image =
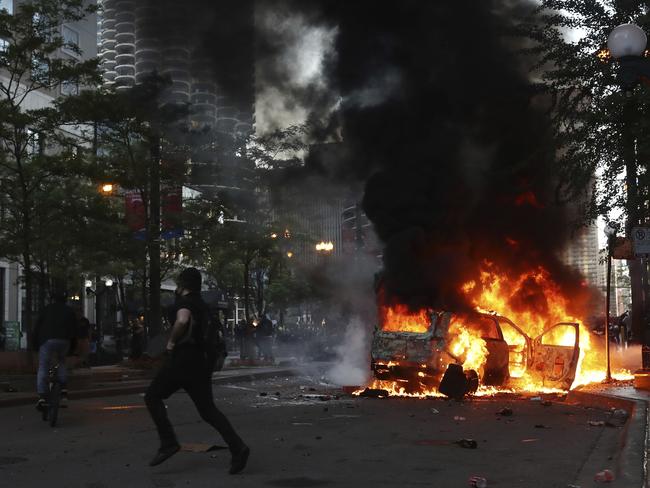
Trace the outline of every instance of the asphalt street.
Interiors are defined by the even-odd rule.
[[[213,392],[217,402],[253,450],[247,469],[240,476],[227,475],[230,456],[226,449],[204,452],[209,446],[224,446],[223,441],[199,417],[187,395],[179,391],[168,403],[168,411],[185,449],[155,469],[147,466],[159,442],[140,395],[70,401],[70,407],[61,413],[61,425],[53,429],[40,420],[33,406],[9,407],[0,411],[0,486],[14,488],[47,486],[76,488],[179,487],[281,487],[358,486],[387,487],[418,486],[451,488],[467,487],[470,475],[486,477],[489,487],[564,488],[613,464],[620,440],[621,428],[588,424],[607,419],[607,412],[555,403],[545,406],[542,402],[520,397],[481,398],[462,403],[444,400],[382,399],[351,397],[326,384],[317,375],[286,377],[233,385],[216,385]],[[477,441],[477,449],[466,449],[453,442],[467,437]],[[497,415],[504,407],[512,409],[512,416]]]

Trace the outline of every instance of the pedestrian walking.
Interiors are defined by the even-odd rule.
[[[273,323],[266,312],[264,313],[257,329],[258,339],[261,355],[265,361],[274,361],[273,348],[273,336],[274,330]]]
[[[58,380],[61,386],[61,400],[67,400],[67,374],[65,359],[68,353],[74,350],[77,336],[77,320],[74,309],[66,305],[66,293],[60,290],[56,290],[51,293],[51,303],[43,309],[34,327],[32,342],[32,348],[39,352],[39,362],[37,376],[37,390],[38,396],[37,409],[42,410],[47,403],[48,381],[49,368],[55,360],[58,365]]]
[[[180,273],[177,279],[175,319],[167,345],[162,366],[148,388],[145,397],[146,405],[155,424],[159,435],[161,444],[159,450],[149,464],[155,466],[163,462],[176,453],[181,448],[169,419],[163,400],[168,398],[182,387],[189,395],[203,420],[216,429],[228,445],[232,456],[229,473],[235,474],[243,470],[247,462],[250,450],[236,432],[227,418],[215,406],[212,394],[211,369],[214,359],[206,334],[211,325],[209,308],[200,296],[201,284],[201,273],[195,268],[187,268]]]
[[[235,335],[237,343],[239,348],[240,354],[240,359],[242,360],[247,359],[246,342],[245,335],[246,337],[246,330],[247,328],[245,319],[241,319],[238,323],[235,328]]]
[[[75,309],[75,314],[77,321],[77,352],[80,358],[79,366],[84,367],[90,367],[89,361],[90,347],[90,322],[83,314],[82,309]]]

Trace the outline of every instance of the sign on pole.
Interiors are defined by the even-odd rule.
[[[20,349],[21,329],[19,321],[4,321],[5,337],[5,351],[17,351]]]
[[[634,252],[637,257],[645,257],[650,256],[650,227],[636,227],[632,229],[632,236],[634,244]]]

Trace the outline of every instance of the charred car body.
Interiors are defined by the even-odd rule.
[[[476,389],[478,383],[497,386],[516,386],[518,379],[526,376],[546,387],[569,389],[575,377],[579,355],[579,324],[564,322],[549,327],[539,336],[532,338],[509,319],[495,313],[476,313],[460,315],[445,311],[431,311],[428,326],[424,332],[413,332],[397,331],[380,327],[375,330],[371,351],[371,368],[376,379],[396,381],[402,383],[406,391],[418,391],[434,388],[451,397],[457,397]],[[454,323],[461,322],[485,343],[486,357],[479,371],[462,371],[463,354],[453,354],[450,347],[455,338]],[[572,345],[556,345],[558,335],[571,338]]]

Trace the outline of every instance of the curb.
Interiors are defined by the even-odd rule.
[[[650,414],[647,401],[627,398],[609,394],[587,392],[578,390],[573,390],[568,393],[565,403],[600,409],[624,409],[629,412],[629,416],[619,436],[620,445],[615,459],[617,479],[623,486],[633,488],[649,488],[648,482],[649,468],[647,456],[648,448],[650,448]],[[591,476],[590,474],[580,472],[579,477]]]
[[[110,387],[76,390],[70,391],[69,396],[70,400],[107,397],[144,393],[152,378],[149,378],[133,384]],[[227,374],[227,371],[217,376],[212,378],[212,384],[250,382],[256,380],[260,380],[280,376],[293,376],[297,374],[298,370],[294,368],[288,368],[271,371],[253,372],[242,374]],[[24,395],[11,398],[0,398],[0,408],[25,405],[35,403],[35,392],[28,395]]]

